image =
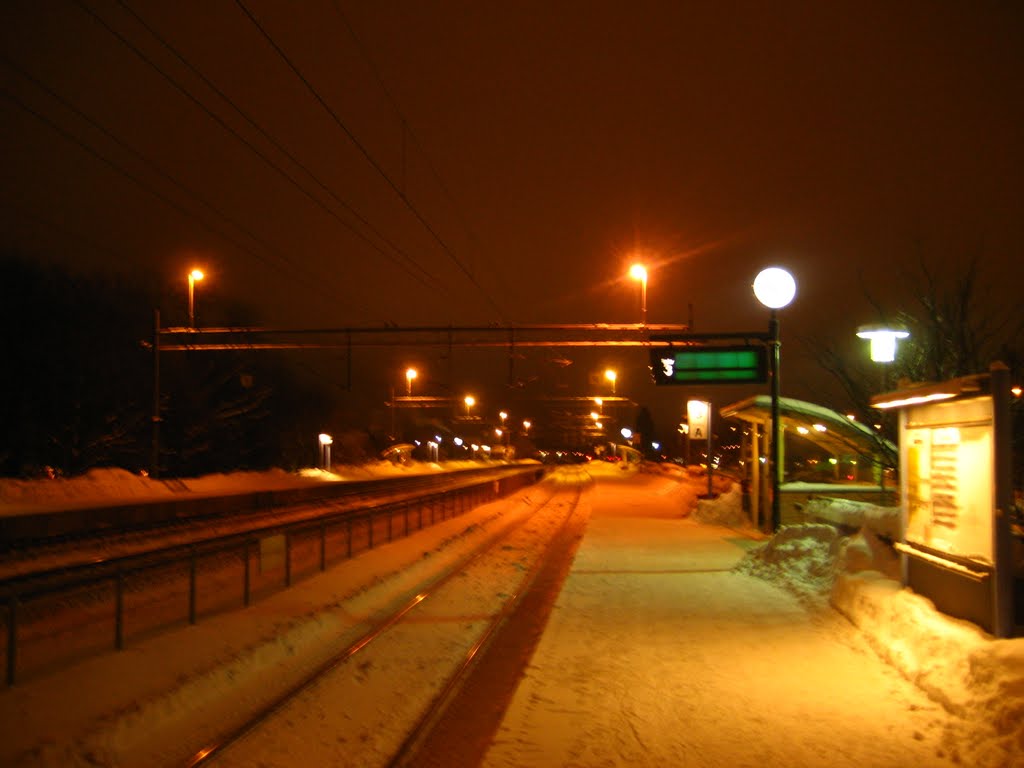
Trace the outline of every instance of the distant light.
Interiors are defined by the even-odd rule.
[[[595,421],[595,427],[598,429],[603,429],[603,422],[599,421]]]
[[[1011,389],[1011,393],[1018,398],[1022,396],[1022,386],[1013,386]]]
[[[319,441],[321,445],[329,445],[333,444],[333,439],[331,435],[322,432],[319,436]]]
[[[468,395],[464,398],[464,402],[467,407],[472,407],[476,402],[475,397]]]
[[[798,433],[802,435],[805,435],[809,433],[809,431],[806,427],[802,426],[798,426],[797,429]]]
[[[655,441],[651,443],[652,449],[656,451],[660,450],[660,443]]]
[[[852,413],[848,413],[847,415],[846,413],[846,418],[851,421],[856,421],[856,415]]]
[[[191,270],[189,277],[194,281],[200,281],[204,279],[205,275],[199,268]]]
[[[455,437],[453,441],[457,446],[462,446],[463,444],[463,439],[460,437]]]
[[[418,374],[417,370],[413,368],[406,369],[406,378],[410,380],[417,378]]]
[[[624,439],[630,439],[632,436],[632,430],[624,426],[620,431],[620,433]]]
[[[777,267],[770,267],[761,271],[756,277],[753,284],[753,290],[760,303],[771,309],[778,309],[786,306],[795,298],[796,288],[795,280],[787,270]]]
[[[813,424],[813,428],[817,431],[823,433],[827,431],[826,425],[818,423],[814,423],[816,424]]]
[[[525,430],[529,430],[531,428],[532,424],[529,420],[524,420],[523,422],[523,426]]]
[[[442,441],[442,437],[437,435],[435,435],[434,438],[435,441],[439,443],[443,442]]]
[[[611,369],[607,369],[605,372],[605,378],[614,383],[617,379],[617,372]]]
[[[631,278],[642,281],[647,279],[648,274],[644,265],[637,263],[630,266],[629,274]]]

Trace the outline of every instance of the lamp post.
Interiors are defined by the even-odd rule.
[[[605,377],[611,384],[612,392],[613,396],[616,392],[617,372],[612,369],[607,369],[605,372]]]
[[[322,433],[319,436],[319,441],[321,448],[323,468],[327,471],[330,471],[331,463],[331,446],[333,443],[333,439],[330,434]]]
[[[646,305],[648,272],[644,265],[638,263],[632,265],[629,272],[630,277],[641,282],[641,299],[642,325],[646,327],[646,317],[647,309]]]
[[[475,397],[471,395],[467,395],[464,399],[464,403],[466,407],[466,417],[469,418],[471,417],[471,410],[473,406],[476,402]]]
[[[417,378],[419,372],[415,369],[410,367],[406,370],[405,375],[407,383],[407,396],[411,396],[412,392],[412,384],[413,380]]]
[[[786,306],[793,300],[796,290],[795,281],[788,271],[778,267],[771,267],[761,271],[756,277],[753,284],[753,290],[759,302],[771,310],[769,322],[769,331],[771,350],[770,371],[771,385],[771,425],[770,460],[772,487],[772,508],[771,523],[773,531],[777,530],[781,522],[780,488],[782,475],[781,456],[781,433],[779,401],[780,397],[780,350],[781,346],[777,310]]]
[[[195,328],[194,296],[195,290],[195,283],[204,279],[204,273],[196,267],[188,275],[188,323],[190,328]]]
[[[870,354],[872,361],[886,364],[894,361],[898,341],[909,337],[910,333],[906,329],[893,327],[883,324],[872,324],[858,327],[857,336],[870,341]],[[888,388],[887,366],[883,365],[882,372],[882,389],[884,390]]]

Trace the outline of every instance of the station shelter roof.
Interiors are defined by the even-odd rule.
[[[881,454],[896,455],[897,447],[874,430],[844,415],[823,406],[796,399],[779,397],[780,422],[787,435],[803,438],[817,445],[834,456],[855,455],[875,457]],[[771,421],[771,397],[767,395],[757,395],[720,408],[720,414],[724,417],[737,419],[769,428]]]

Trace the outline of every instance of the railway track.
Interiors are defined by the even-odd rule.
[[[502,695],[509,697],[539,633],[586,522],[579,503],[590,476],[576,470],[568,480],[565,472],[544,503],[499,536],[453,566],[387,614],[373,617],[364,633],[258,710],[193,752],[182,766],[225,766],[318,764],[370,766],[424,765],[436,757],[438,765],[465,764],[465,757],[452,761],[450,750],[472,748],[480,755],[500,721]],[[462,708],[491,710],[491,718],[480,718],[471,726],[460,716],[454,732],[445,717],[461,704]],[[511,668],[501,675],[503,693],[472,686],[473,677],[496,679],[487,659]],[[466,699],[474,695],[488,698],[481,707]],[[487,653],[498,643],[501,653]]]
[[[5,575],[0,562],[0,642],[7,684],[111,648],[124,649],[136,637],[246,606],[334,564],[447,519],[536,481],[533,472],[520,470],[491,473],[462,473],[454,478],[439,478],[409,494],[409,484],[402,484],[399,492],[347,494],[338,502],[275,510],[202,524],[193,518],[159,532],[117,532],[97,546],[72,546],[59,554],[28,559],[13,575]]]

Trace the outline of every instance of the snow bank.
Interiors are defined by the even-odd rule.
[[[719,525],[731,528],[742,528],[750,525],[749,517],[742,507],[742,493],[740,487],[733,482],[729,489],[715,499],[698,499],[693,515],[694,519],[704,524]]]
[[[878,654],[949,711],[976,724],[978,729],[971,740],[949,745],[957,761],[982,768],[998,768],[1004,766],[1024,766],[1024,639],[996,640],[973,624],[939,613],[930,601],[877,572],[838,573],[831,595],[832,604],[855,624]]]
[[[166,498],[182,494],[228,494],[302,487],[322,483],[428,473],[482,467],[480,462],[462,462],[394,464],[388,461],[375,461],[364,464],[335,466],[329,471],[312,468],[294,472],[277,469],[216,474],[193,478],[172,478],[156,479],[117,468],[94,469],[83,475],[70,478],[35,479],[31,480],[0,478],[0,515],[32,507],[65,507],[83,506],[111,500],[128,501]]]
[[[786,526],[765,543],[748,553],[735,569],[777,584],[811,604],[831,605],[853,623],[876,653],[951,713],[972,724],[970,739],[946,733],[947,748],[957,762],[982,768],[1024,768],[1024,639],[996,640],[975,625],[938,612],[931,601],[899,585],[899,557],[887,543],[866,527],[853,536],[843,536],[835,526],[820,524]]]
[[[802,598],[814,602],[820,600],[832,585],[841,538],[836,528],[822,524],[806,524],[784,527],[768,541],[750,552],[736,567],[737,571],[778,583]]]
[[[854,529],[867,528],[891,538],[898,538],[900,531],[900,508],[880,506],[866,502],[834,497],[814,498],[806,504],[805,513],[812,520],[826,522]]]

